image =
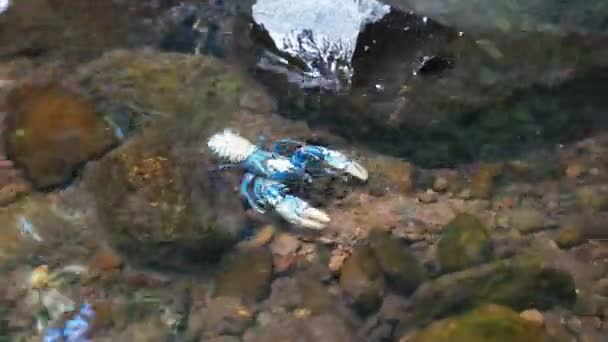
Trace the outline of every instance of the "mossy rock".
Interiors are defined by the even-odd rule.
[[[204,143],[198,133],[165,122],[146,128],[123,145],[86,169],[85,183],[96,199],[99,215],[111,244],[133,261],[147,266],[176,268],[199,267],[203,264],[217,261],[223,253],[238,241],[244,228],[244,210],[239,198],[222,174],[209,171],[211,167],[200,147]]]
[[[411,297],[413,320],[417,322],[428,322],[434,319],[443,317],[456,311],[471,309],[489,303],[499,304],[511,307],[517,310],[522,310],[530,308],[547,309],[557,306],[568,308],[573,306],[576,302],[576,287],[573,277],[566,272],[547,266],[540,255],[533,252],[526,252],[514,258],[497,261],[460,272],[448,274],[422,284]]]
[[[116,51],[107,54],[80,69],[74,80],[90,93],[102,107],[118,112],[117,108],[126,108],[130,111],[139,111],[148,116],[177,118],[184,121],[193,129],[209,129],[211,125],[218,128],[238,116],[239,110],[246,106],[261,112],[271,111],[271,105],[261,87],[252,83],[236,71],[231,69],[219,59],[208,57],[170,53],[139,51]],[[130,114],[130,126],[139,124],[138,116]]]
[[[437,246],[437,256],[442,272],[451,272],[461,270],[473,266],[478,265],[489,260],[491,255],[492,244],[488,232],[479,219],[472,215],[463,213],[456,216],[444,229]]]
[[[380,307],[383,294],[385,290],[385,282],[384,275],[372,249],[368,246],[364,245],[358,245],[354,249],[352,254],[345,262],[341,270],[340,283],[341,287],[352,300],[354,305],[361,313],[366,314],[372,313]]]
[[[449,318],[431,325],[413,336],[401,339],[400,342],[484,342],[488,341],[495,342],[542,342],[549,341],[549,338],[539,325],[521,318],[518,313],[508,308],[496,305],[487,305],[456,317]]]
[[[413,253],[409,251],[407,246],[404,242],[392,237],[390,233],[384,232],[378,230],[374,230],[370,233],[369,240],[372,248],[380,266],[386,277],[390,286],[396,291],[406,295],[412,292],[423,282],[428,278],[425,270],[422,265]]]

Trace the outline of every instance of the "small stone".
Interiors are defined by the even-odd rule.
[[[445,227],[437,244],[437,257],[442,271],[447,272],[451,272],[458,271],[487,261],[491,258],[492,244],[488,232],[480,220],[476,217],[472,215],[463,213],[457,216]]]
[[[593,186],[583,186],[576,189],[576,194],[578,199],[579,205],[584,209],[590,209],[597,212],[604,210],[608,207],[608,194],[597,187]]]
[[[285,255],[294,254],[298,251],[301,246],[301,242],[297,238],[292,235],[285,233],[281,233],[275,237],[270,246],[271,252],[276,255],[287,256]]]
[[[438,192],[443,192],[447,190],[449,185],[449,184],[448,180],[444,177],[437,177],[433,185],[433,189]]]
[[[296,258],[294,255],[284,255],[274,254],[273,257],[274,273],[279,274],[287,273],[288,272],[293,268],[295,264]]]
[[[122,264],[122,260],[117,254],[110,250],[103,250],[96,253],[90,260],[88,264],[90,269],[94,272],[98,271],[105,272],[110,272],[118,270]]]
[[[565,173],[568,178],[577,178],[581,176],[585,171],[584,165],[582,163],[578,162],[573,162],[566,166]]]
[[[495,163],[493,164],[485,164],[481,165],[474,176],[472,177],[470,187],[473,195],[479,198],[489,198],[493,192],[495,182],[498,177],[503,171],[503,163]]]
[[[599,176],[601,174],[601,170],[598,168],[592,168],[589,170],[589,174],[593,176]]]
[[[249,240],[241,243],[237,246],[240,248],[251,248],[253,249],[262,247],[266,245],[271,241],[273,237],[275,232],[275,228],[271,225],[266,225],[257,231],[253,237]]]
[[[345,293],[351,298],[356,308],[363,314],[369,314],[377,310],[381,304],[381,299],[385,290],[385,279],[381,268],[371,248],[364,245],[357,245],[352,254],[345,262],[341,270],[340,281],[340,285]]]
[[[329,267],[332,272],[339,272],[343,265],[345,260],[347,259],[349,255],[345,250],[341,249],[336,249],[332,251],[332,252],[329,264]]]
[[[582,324],[581,320],[576,317],[572,317],[566,320],[566,326],[568,329],[569,330],[574,333],[580,334],[582,330]]]
[[[545,215],[540,211],[535,209],[529,208],[521,208],[519,209],[514,209],[510,214],[510,219],[509,219],[511,226],[517,229],[523,233],[532,233],[547,228],[548,224]]]
[[[457,196],[457,197],[461,199],[466,200],[470,199],[473,197],[473,193],[471,189],[467,188],[466,188],[459,192]]]
[[[544,321],[544,319],[543,314],[539,311],[535,309],[528,309],[530,310],[525,310],[520,313],[520,317],[524,318],[525,320],[536,323],[539,325],[543,325]]]
[[[416,257],[402,240],[395,238],[389,233],[378,230],[373,230],[369,236],[370,244],[374,252],[380,266],[384,272],[390,286],[396,291],[402,294],[407,295],[411,294],[419,285],[427,279],[426,272],[422,265]]]
[[[49,277],[49,271],[47,265],[41,265],[34,269],[31,274],[29,280],[31,289],[38,289],[46,287],[48,285]]]
[[[306,308],[299,308],[294,311],[294,316],[299,319],[302,319],[310,317],[312,313],[310,309]]]
[[[418,194],[418,200],[423,203],[428,204],[436,202],[438,200],[438,196],[437,193],[430,189],[425,192]]]
[[[561,248],[570,248],[581,244],[585,242],[586,240],[583,233],[583,227],[576,225],[569,225],[561,228],[558,233],[555,239],[556,244]]]

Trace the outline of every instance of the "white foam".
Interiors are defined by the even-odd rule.
[[[1,14],[7,10],[11,4],[11,0],[0,0],[0,14]]]
[[[328,71],[322,70],[318,72],[335,73],[340,66],[330,61],[337,59],[342,61],[349,65],[356,47],[357,38],[361,30],[365,25],[379,20],[390,12],[390,7],[375,0],[308,0],[304,1],[282,0],[259,0],[253,5],[252,12],[254,20],[266,29],[279,49],[302,59],[314,70],[313,63],[323,62]]]

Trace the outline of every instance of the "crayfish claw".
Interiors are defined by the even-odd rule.
[[[309,205],[306,201],[294,196],[288,195],[281,200],[275,207],[276,212],[287,221],[295,225],[311,229],[319,230],[325,228],[332,219],[326,213]]]

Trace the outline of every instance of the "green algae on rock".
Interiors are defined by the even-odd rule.
[[[219,129],[230,120],[235,118],[242,108],[255,109],[259,114],[271,111],[270,102],[266,99],[261,87],[257,86],[216,58],[171,53],[163,53],[143,51],[114,51],[106,54],[97,60],[82,67],[73,79],[97,99],[100,105],[110,113],[126,106],[130,112],[144,112],[134,114],[146,114],[154,116],[166,116],[182,120],[194,129],[210,129],[211,125]],[[137,117],[131,113],[132,121],[137,121]],[[125,127],[127,131],[132,127]]]
[[[417,322],[427,322],[436,318],[442,317],[455,311],[469,309],[488,303],[494,303],[512,307],[517,310],[524,310],[532,307],[541,310],[559,306],[567,308],[574,305],[577,297],[574,279],[571,275],[563,271],[550,267],[543,261],[543,257],[533,252],[525,252],[515,257],[497,261],[459,272],[445,275],[421,285],[411,297],[412,313],[412,319]]]
[[[492,244],[488,232],[479,219],[469,214],[463,213],[456,216],[444,229],[437,246],[437,256],[442,271],[447,272],[459,271],[468,267],[480,264],[489,260],[491,256],[491,252]]]
[[[76,170],[86,161],[99,157],[113,146],[116,141],[112,131],[103,119],[97,114],[95,106],[85,98],[68,89],[56,84],[46,85],[24,85],[14,89],[9,95],[7,101],[9,109],[9,114],[6,120],[7,131],[6,140],[8,157],[24,168],[26,174],[35,187],[43,189],[57,186],[71,180]]]
[[[412,336],[405,337],[399,340],[401,342],[483,342],[487,341],[498,342],[544,342],[549,340],[542,327],[534,323],[521,318],[518,313],[509,308],[496,305],[486,305],[459,316],[451,317],[433,324]]]
[[[544,213],[539,210],[532,208],[518,208],[511,211],[509,218],[511,226],[517,229],[522,233],[531,233],[547,228],[551,226],[546,217]]]
[[[364,245],[357,245],[354,249],[352,254],[345,262],[341,270],[340,281],[340,285],[345,292],[353,301],[355,307],[361,312],[365,314],[371,313],[377,310],[381,304],[381,300],[385,290],[385,282],[384,275],[372,249],[368,246]]]
[[[427,275],[422,265],[413,253],[408,250],[406,244],[391,236],[391,234],[377,230],[373,230],[370,234],[369,239],[372,248],[380,266],[385,274],[389,284],[395,291],[406,295],[412,292],[423,282],[427,279]]]
[[[220,297],[231,297],[241,299],[250,302],[255,302],[266,297],[270,290],[270,284],[272,276],[272,256],[269,250],[265,248],[257,248],[255,249],[237,250],[224,256],[219,266],[219,272],[216,277],[215,282],[215,291],[214,295]]]
[[[104,224],[109,242],[132,261],[148,266],[177,268],[198,267],[202,264],[217,261],[225,251],[236,243],[244,227],[244,210],[239,200],[221,174],[214,175],[209,171],[210,165],[206,163],[205,154],[201,150],[200,131],[193,132],[164,121],[145,128],[127,142],[87,168],[85,175],[85,184],[95,197],[100,220]]]

